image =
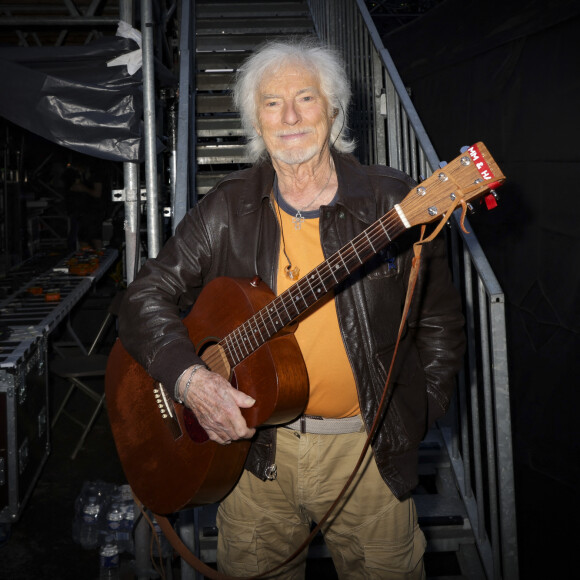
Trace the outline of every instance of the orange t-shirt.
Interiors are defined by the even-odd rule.
[[[342,339],[338,323],[333,290],[329,292],[301,316],[295,335],[305,361],[309,377],[310,392],[305,414],[332,418],[339,418],[353,416],[360,413],[355,381]],[[294,227],[293,216],[275,207],[276,211],[282,223],[283,238],[281,242],[277,276],[277,291],[279,295],[297,281],[289,279],[285,272],[288,261],[284,253],[284,248],[293,267],[299,266],[298,280],[322,262],[324,258],[320,241],[318,218],[304,219],[299,230]]]

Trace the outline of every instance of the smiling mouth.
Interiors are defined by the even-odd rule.
[[[293,131],[286,130],[277,132],[276,136],[285,140],[291,140],[297,138],[303,137],[303,136],[311,134],[313,131],[310,129],[302,129],[298,131],[295,130]]]

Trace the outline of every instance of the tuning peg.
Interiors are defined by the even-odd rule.
[[[466,152],[469,148],[469,146],[462,146],[460,149],[460,153],[462,154]]]
[[[484,201],[487,208],[489,210],[493,209],[498,206],[498,203],[499,197],[496,191],[492,189],[484,198]]]
[[[447,164],[447,162],[445,161],[441,161],[439,164],[439,168],[444,168]]]
[[[472,204],[468,202],[466,205],[467,207],[467,209],[470,215],[474,215],[476,213],[476,209]]]

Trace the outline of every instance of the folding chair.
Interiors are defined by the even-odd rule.
[[[50,370],[53,375],[64,380],[70,385],[53,419],[51,424],[53,428],[62,414],[64,415],[83,429],[80,437],[70,458],[75,459],[87,436],[94,424],[105,401],[105,395],[104,388],[97,390],[89,383],[91,379],[100,378],[104,379],[108,357],[108,355],[95,353],[115,317],[120,299],[120,293],[118,293],[113,300],[90,346],[85,348],[74,332],[68,320],[67,329],[74,339],[73,345],[76,347],[74,355],[67,355],[62,345],[55,345],[55,351],[61,356],[53,360],[50,365]],[[75,390],[85,395],[93,401],[95,405],[87,422],[80,419],[72,412],[66,408],[69,401]]]

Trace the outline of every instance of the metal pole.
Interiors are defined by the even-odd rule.
[[[151,0],[141,0],[143,73],[144,115],[145,161],[145,170],[147,197],[147,223],[148,257],[152,258],[157,256],[160,248],[160,234],[158,202],[157,163],[156,152],[154,64],[153,43],[153,27],[152,4]]]
[[[124,204],[125,216],[125,252],[126,276],[128,285],[133,280],[139,259],[139,249],[138,212],[140,211],[139,202],[139,167],[137,162],[126,162],[123,164],[124,176],[124,186],[125,200]],[[120,7],[120,19],[125,22],[132,24],[134,11],[133,0],[121,0]]]
[[[174,233],[177,225],[183,218],[188,209],[189,173],[195,169],[189,165],[190,156],[189,152],[191,127],[190,120],[192,116],[191,109],[193,102],[191,95],[191,55],[190,51],[192,31],[191,26],[193,6],[188,0],[182,0],[181,6],[180,43],[180,69],[179,73],[180,83],[177,128],[177,157],[175,198],[174,202],[172,228]]]
[[[125,251],[126,273],[127,285],[132,282],[139,267],[140,256],[139,231],[139,214],[140,210],[139,187],[139,165],[135,162],[127,162],[123,164],[124,174],[125,206],[125,219],[124,223],[125,235]]]

